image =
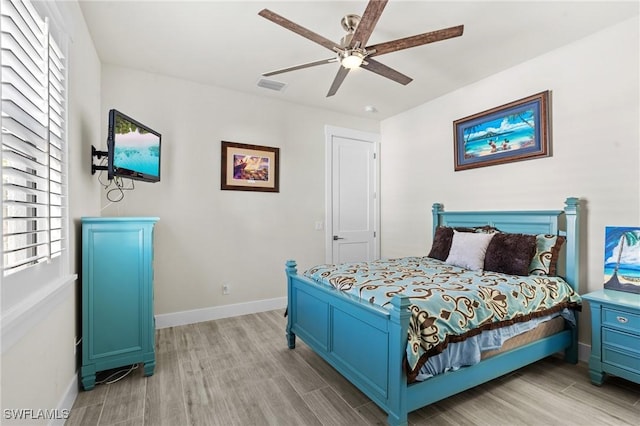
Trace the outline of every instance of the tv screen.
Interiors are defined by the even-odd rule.
[[[161,135],[157,132],[122,113],[112,108],[109,113],[108,158],[108,178],[122,177],[149,182],[160,182],[160,171]]]

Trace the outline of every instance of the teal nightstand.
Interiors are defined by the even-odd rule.
[[[153,312],[153,228],[158,218],[110,218],[102,217],[92,218],[84,217],[82,221],[82,363],[80,371],[82,385],[85,390],[94,389],[97,372],[140,363],[144,364],[144,376],[153,375],[155,366],[155,328]]]
[[[612,290],[601,290],[581,296],[590,304],[592,323],[592,336],[591,355],[589,359],[589,370],[592,383],[598,385],[603,383],[605,373],[621,377],[640,384],[640,294],[631,293]]]

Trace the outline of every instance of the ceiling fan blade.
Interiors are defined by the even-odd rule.
[[[338,44],[322,36],[299,25],[267,9],[264,9],[257,14],[279,25],[304,37],[325,47],[330,50],[341,47]]]
[[[261,74],[266,77],[274,75],[302,69],[334,62],[338,62],[336,57],[332,57],[332,58],[301,64],[286,68],[276,70]]]
[[[358,41],[360,47],[364,47],[366,44],[385,7],[388,0],[370,0],[355,31],[354,35],[351,42],[351,47],[355,47],[355,45]]]
[[[404,85],[406,85],[412,81],[413,79],[371,58],[367,58],[365,63],[362,64],[361,67],[367,70],[390,79]]]
[[[435,31],[404,38],[365,47],[367,51],[376,50],[368,56],[377,56],[383,54],[401,50],[447,39],[462,36],[464,27],[463,25],[457,26]]]
[[[334,95],[337,91],[346,77],[349,72],[349,69],[342,66],[340,66],[340,68],[328,92],[326,97],[329,97]]]

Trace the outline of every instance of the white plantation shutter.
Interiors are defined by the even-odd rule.
[[[64,245],[66,181],[66,124],[66,66],[65,57],[50,33],[48,20],[41,18],[29,1],[13,0],[1,0],[1,88],[2,114],[0,120],[2,131],[2,218],[3,223],[2,270],[5,277],[61,255]]]

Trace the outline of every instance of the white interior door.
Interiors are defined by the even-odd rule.
[[[378,221],[377,178],[378,162],[377,157],[378,135],[346,129],[327,127],[328,151],[327,155],[328,167],[327,174],[330,179],[327,186],[329,190],[327,202],[329,207],[327,213],[327,261],[331,263],[353,262],[374,260],[379,257]]]

